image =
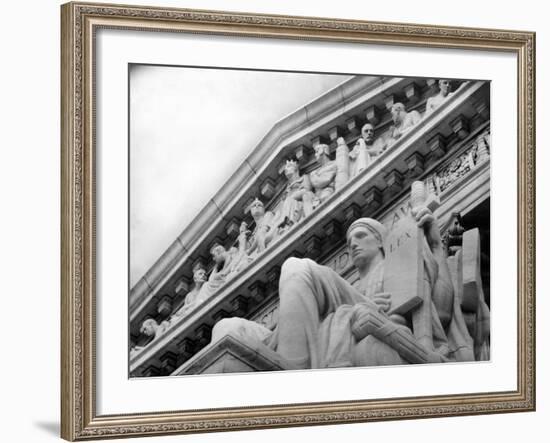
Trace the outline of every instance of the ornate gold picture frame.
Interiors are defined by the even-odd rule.
[[[204,432],[419,418],[529,411],[535,410],[535,34],[530,32],[356,21],[335,19],[281,16],[84,3],[74,2],[61,6],[62,144],[62,198],[61,407],[61,436],[70,441],[103,438]],[[97,413],[97,309],[96,252],[101,246],[96,230],[98,206],[96,187],[101,177],[96,168],[96,91],[98,79],[96,70],[97,32],[101,29],[130,32],[180,33],[199,36],[248,37],[294,41],[328,42],[332,44],[385,45],[397,47],[440,49],[468,49],[493,53],[510,53],[517,57],[517,288],[514,294],[517,301],[517,388],[512,390],[376,399],[351,399],[270,405],[260,404],[218,408],[213,406],[174,411],[169,408],[145,413],[128,410],[121,414],[101,415]]]

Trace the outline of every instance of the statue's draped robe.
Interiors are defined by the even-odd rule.
[[[221,269],[217,270],[217,264],[212,271],[206,283],[201,288],[194,300],[194,304],[198,305],[213,295],[228,281],[245,268],[250,263],[251,259],[245,252],[239,251],[233,246],[228,252],[228,256]]]
[[[335,161],[330,161],[314,170],[310,174],[310,181],[315,190],[315,194],[313,198],[313,208],[315,208],[323,202],[333,194],[335,190],[335,182],[334,182],[337,172],[337,165]]]
[[[266,345],[280,354],[297,368],[316,368],[400,364],[407,363],[393,349],[372,336],[357,341],[351,330],[354,313],[360,304],[375,310],[379,309],[370,298],[375,294],[383,291],[384,263],[371,270],[360,286],[361,292],[328,267],[320,265],[311,260],[291,258],[286,261],[281,270],[279,318],[277,326],[273,332],[254,322],[241,319],[226,319],[227,323],[213,332],[213,340],[230,331],[246,340],[262,340]],[[453,361],[474,361],[475,347],[481,347],[483,343],[475,343],[469,334],[458,301],[455,296],[451,320],[446,330],[442,326],[434,304],[431,302],[431,316],[434,350],[446,359]],[[425,271],[433,289],[438,276],[438,264],[426,246],[424,253]],[[477,321],[483,331],[483,317]]]
[[[277,225],[282,225],[286,218],[288,223],[291,225],[297,223],[304,215],[304,205],[302,199],[295,198],[295,195],[304,192],[311,192],[311,185],[307,176],[299,176],[288,183],[285,196],[279,211],[279,220],[277,221]]]
[[[193,288],[186,296],[183,303],[174,313],[171,318],[173,320],[177,318],[181,317],[187,314],[194,307],[197,302],[197,299],[200,293],[201,286],[195,285]]]
[[[260,219],[255,221],[256,225],[252,235],[248,252],[250,257],[254,258],[261,254],[276,237],[277,226],[275,226],[275,216],[271,211],[267,211]]]
[[[350,167],[350,177],[355,177],[360,173],[367,168],[370,163],[370,157],[367,148],[366,144],[364,142],[360,143],[358,142],[354,147],[350,153],[350,158],[351,162]]]

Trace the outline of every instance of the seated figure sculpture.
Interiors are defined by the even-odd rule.
[[[244,269],[250,263],[251,259],[246,254],[243,244],[246,238],[246,225],[241,226],[239,238],[239,249],[232,247],[228,250],[223,246],[217,243],[212,246],[210,250],[214,263],[214,267],[207,281],[201,288],[194,303],[199,303],[209,298],[220,288],[235,275]]]
[[[381,223],[369,218],[361,218],[351,224],[347,232],[348,251],[359,276],[359,283],[354,287],[329,267],[322,266],[309,259],[288,258],[282,266],[279,287],[279,321],[274,332],[255,322],[239,318],[223,319],[215,325],[212,335],[213,342],[230,332],[243,340],[260,341],[275,351],[297,369],[441,362],[452,360],[474,361],[472,340],[464,331],[462,314],[454,299],[453,287],[440,234],[433,215],[427,207],[417,207],[412,214],[424,238],[423,245],[424,270],[429,286],[427,297],[430,331],[433,341],[429,348],[415,338],[410,318],[395,314],[391,316],[392,294],[384,292],[385,255],[384,244],[386,229]]]
[[[288,181],[274,224],[278,229],[275,235],[281,235],[290,227],[309,215],[323,202],[335,192],[336,179],[339,169],[337,162],[329,157],[329,146],[325,144],[319,144],[314,147],[315,158],[319,165],[317,169],[313,170],[309,175],[300,176],[297,162],[293,160],[287,160],[285,165],[284,172]]]
[[[406,133],[412,129],[415,125],[419,123],[422,118],[418,111],[412,110],[414,111],[407,112],[404,105],[401,103],[394,103],[391,108],[390,112],[391,112],[393,124],[389,129],[388,140],[389,144],[393,144]]]
[[[152,337],[152,340],[144,346],[134,346],[130,351],[130,356],[131,358],[142,350],[161,337],[170,327],[170,321],[165,320],[158,324],[156,320],[152,318],[147,318],[149,319],[144,320],[140,329],[140,333],[149,337]]]
[[[444,101],[452,95],[450,91],[451,85],[450,81],[445,79],[440,79],[438,82],[439,90],[438,94],[427,99],[426,106],[425,116],[429,115],[436,109],[443,104]]]

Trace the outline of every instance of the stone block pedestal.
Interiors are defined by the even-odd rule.
[[[210,344],[192,358],[186,362],[170,375],[206,374],[213,373],[231,373],[265,371],[272,371],[296,369],[294,366],[265,345],[259,342],[248,342],[229,334],[224,336],[219,340]]]

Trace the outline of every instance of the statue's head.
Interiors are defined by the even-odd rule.
[[[298,171],[298,165],[296,161],[292,160],[287,160],[285,164],[284,171],[286,177],[289,178],[293,177]]]
[[[198,285],[203,284],[206,280],[206,271],[202,265],[202,264],[199,263],[193,267],[193,279],[194,283]]]
[[[446,96],[450,91],[451,84],[449,80],[445,79],[441,79],[438,81],[439,89],[440,91],[443,96]]]
[[[405,106],[401,103],[394,103],[391,108],[390,112],[391,112],[393,122],[396,124],[401,123],[404,119],[407,113],[406,112]]]
[[[211,247],[210,252],[214,261],[216,264],[220,264],[224,263],[227,257],[227,252],[225,248],[221,245],[218,242]]]
[[[140,333],[150,337],[155,335],[156,331],[158,328],[158,324],[154,319],[150,318],[144,321],[140,329]]]
[[[371,218],[360,218],[352,223],[348,229],[346,235],[348,250],[354,266],[360,269],[365,266],[375,258],[379,254],[384,255],[384,242],[387,232],[386,228],[379,222]]]
[[[251,202],[250,208],[250,212],[253,218],[257,218],[263,216],[265,213],[265,208],[263,202],[261,201],[257,198],[256,197],[252,203]]]
[[[362,127],[361,132],[363,140],[366,142],[367,146],[368,145],[372,144],[374,141],[374,133],[375,135],[374,127],[371,123],[367,123]]]
[[[330,149],[328,145],[320,143],[314,146],[314,152],[316,160],[318,160],[324,156],[328,156],[329,154],[329,149]]]

